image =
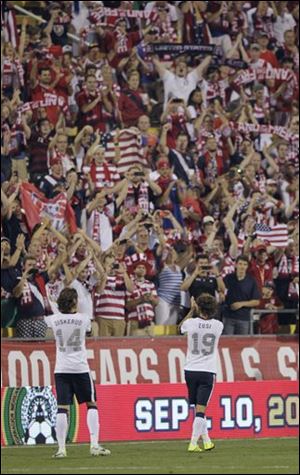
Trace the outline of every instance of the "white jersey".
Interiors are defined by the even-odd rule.
[[[85,373],[90,371],[87,359],[87,353],[85,343],[86,335],[86,331],[90,329],[90,318],[87,314],[77,313],[65,314],[61,313],[57,313],[44,318],[48,327],[52,328],[56,342],[56,358],[55,373]]]
[[[217,372],[217,351],[219,339],[223,330],[223,323],[215,319],[206,320],[198,317],[199,318],[191,318],[187,320],[181,325],[181,333],[187,333],[188,341],[188,345],[185,365],[183,370],[194,371],[203,371],[215,373]]]

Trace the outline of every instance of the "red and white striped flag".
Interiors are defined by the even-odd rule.
[[[282,248],[286,247],[288,243],[288,230],[286,224],[279,224],[271,227],[265,224],[261,223],[256,225],[256,236],[257,238],[266,242],[270,245],[275,247]]]
[[[141,165],[146,166],[147,162],[144,156],[144,152],[142,146],[140,133],[137,129],[133,128],[134,129],[128,128],[130,129],[124,129],[120,131],[118,140],[120,149],[120,159],[116,165],[118,171],[120,175],[124,175],[124,174],[131,166],[136,165]],[[112,134],[112,139],[106,143],[106,148],[105,157],[108,162],[112,163],[115,158],[116,150],[115,152],[116,147],[114,142],[115,140],[114,134]]]
[[[19,38],[17,30],[16,15],[15,11],[7,5],[7,1],[1,1],[1,28],[3,31],[4,37],[4,41],[12,44],[13,48],[17,48],[19,44]]]

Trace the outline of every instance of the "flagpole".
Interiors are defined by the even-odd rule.
[[[36,20],[40,23],[47,23],[47,21],[42,18],[43,17],[38,16],[31,12],[23,8],[18,5],[14,5],[14,7],[13,8],[21,13],[30,17]],[[71,33],[67,33],[67,36],[72,39],[78,42],[81,42],[82,40],[80,37]],[[85,41],[84,40],[85,45],[89,46],[90,44],[89,42]]]

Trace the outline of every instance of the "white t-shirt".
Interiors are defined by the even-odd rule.
[[[206,320],[198,317],[199,318],[191,318],[187,320],[181,325],[181,333],[187,333],[188,343],[185,367],[184,365],[184,370],[193,371],[205,371],[215,373],[217,372],[217,351],[219,339],[223,330],[223,323],[215,319]]]
[[[172,98],[179,98],[184,100],[186,104],[192,91],[196,88],[198,83],[200,80],[198,73],[194,69],[185,77],[180,77],[173,73],[169,71],[165,71],[162,78],[164,85],[164,100],[165,98],[164,108],[166,108],[168,101]]]
[[[178,21],[178,14],[175,6],[174,7],[169,1],[167,6],[169,10],[168,15],[172,23]],[[145,12],[151,12],[157,10],[156,5],[156,1],[152,1],[154,2],[147,2],[145,9]]]
[[[78,309],[80,313],[83,313],[88,315],[91,320],[93,320],[94,316],[93,307],[93,302],[92,298],[91,293],[79,280],[75,279],[74,279],[71,284],[70,283],[69,287],[74,289],[77,291],[78,297]]]
[[[85,373],[90,371],[87,359],[87,353],[85,343],[86,335],[86,331],[90,329],[90,319],[88,315],[79,313],[66,314],[58,313],[45,317],[45,320],[48,327],[52,328],[56,342],[56,358],[55,373]]]
[[[283,44],[284,42],[284,35],[285,31],[292,30],[293,30],[296,25],[296,23],[291,13],[285,12],[283,15],[277,16],[276,21],[273,26],[274,32],[275,37],[278,43]]]

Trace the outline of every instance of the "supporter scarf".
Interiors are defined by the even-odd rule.
[[[100,212],[99,212],[96,210],[94,210],[93,223],[92,238],[95,242],[99,242],[100,232]]]
[[[261,124],[246,123],[242,123],[230,122],[229,127],[238,131],[239,132],[249,134],[249,133],[264,134],[274,134],[290,142],[290,141],[297,140],[297,137],[289,131],[286,127],[269,125]]]
[[[38,274],[35,278],[35,282],[37,285],[39,291],[42,296],[45,310],[45,314],[48,315],[52,313],[51,310],[51,306],[47,296],[46,285],[45,287],[45,282],[44,278],[40,275]]]
[[[90,174],[92,179],[93,183],[97,183],[97,173],[98,169],[100,171],[102,167],[104,172],[105,180],[106,183],[111,183],[111,174],[109,170],[108,164],[104,161],[101,165],[96,165],[95,161],[93,160],[91,164]]]
[[[127,189],[128,190],[124,190],[124,194],[126,193],[125,203],[124,204],[126,208],[129,208],[136,205],[142,210],[148,212],[149,210],[148,184],[145,182],[144,182],[137,187],[134,187],[132,184],[128,184]]]
[[[251,67],[245,71],[241,72],[235,80],[235,84],[239,86],[253,82],[257,80],[262,81],[269,79],[273,79],[281,81],[288,82],[292,81],[295,77],[295,73],[293,71],[282,68],[268,68],[251,69]]]
[[[223,52],[222,48],[215,46],[211,45],[207,45],[185,44],[156,43],[154,44],[150,44],[146,46],[145,50],[147,54],[170,54],[174,55],[175,54],[180,55],[185,53],[188,54],[210,54],[219,56],[223,56]]]
[[[18,58],[13,59],[15,60],[11,60],[8,58],[4,58],[3,65],[3,81],[5,86],[5,76],[12,75],[14,72],[14,67],[15,67],[18,77],[21,86],[24,86],[24,70],[22,64]]]
[[[90,21],[93,23],[98,23],[102,21],[104,16],[105,17],[128,18],[145,19],[149,19],[155,21],[158,16],[156,12],[149,12],[134,10],[111,9],[109,8],[101,7],[98,9],[90,12]]]
[[[20,303],[22,307],[27,307],[33,304],[33,295],[38,300],[45,310],[45,314],[49,314],[51,311],[51,307],[47,297],[45,282],[41,275],[37,275],[34,279],[36,285],[26,280],[24,285]]]
[[[289,258],[284,254],[281,259],[278,266],[278,274],[280,278],[287,278],[290,276],[294,276],[298,274],[299,272],[299,257],[297,256],[293,256]]]
[[[42,100],[27,102],[23,104],[17,108],[18,118],[20,118],[23,113],[29,111],[29,110],[33,111],[39,108],[45,108],[50,107],[52,106],[61,108],[65,114],[68,110],[68,105],[64,97],[49,93],[45,93],[44,95],[44,99]]]

